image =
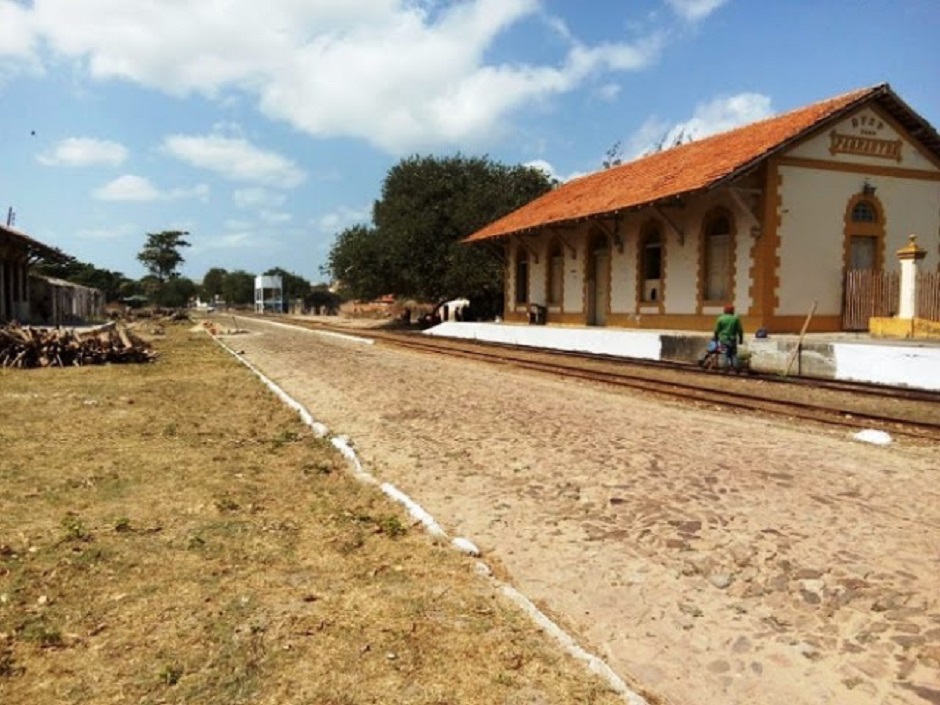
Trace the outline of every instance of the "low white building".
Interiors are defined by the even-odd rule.
[[[812,309],[809,331],[837,331],[867,324],[868,315],[894,315],[895,311],[865,313],[871,291],[855,287],[854,273],[887,274],[899,268],[895,254],[914,232],[927,252],[921,270],[940,270],[940,134],[884,84],[851,92],[746,126],[651,155],[565,183],[468,237],[466,243],[500,240],[506,248],[505,320],[523,323],[534,306],[545,307],[547,325],[560,324],[653,329],[708,330],[725,305],[734,304],[748,331],[798,332]],[[860,323],[849,321],[849,311],[858,310]]]

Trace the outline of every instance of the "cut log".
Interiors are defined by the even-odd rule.
[[[156,359],[157,353],[145,342],[126,327],[113,322],[101,327],[85,331],[56,328],[42,328],[22,327],[14,323],[0,328],[0,367],[32,368],[37,367],[59,367],[114,363],[139,363],[150,362]]]

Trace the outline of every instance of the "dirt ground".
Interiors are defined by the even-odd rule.
[[[940,704],[940,446],[871,446],[852,440],[846,432],[806,427],[719,410],[705,411],[602,387],[468,362],[443,359],[240,319],[250,333],[230,338],[228,343],[272,377],[333,431],[348,436],[370,472],[412,496],[452,534],[469,538],[482,548],[486,560],[506,571],[510,580],[627,680],[669,703],[688,705],[839,703]]]

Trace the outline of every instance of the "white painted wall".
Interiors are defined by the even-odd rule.
[[[818,302],[817,315],[836,315],[841,312],[844,251],[845,210],[850,199],[860,191],[866,177],[861,174],[781,165],[780,246],[779,250],[780,264],[779,315],[804,315],[814,300]],[[925,269],[936,268],[938,260],[937,248],[928,245],[940,228],[940,182],[881,176],[868,176],[868,183],[876,187],[876,196],[885,209],[885,269],[898,269],[896,251],[907,244],[909,233],[920,233],[919,243],[929,252],[921,266]]]
[[[547,298],[546,286],[547,278],[547,240],[542,240],[537,243],[530,238],[530,248],[539,255],[537,263],[531,254],[529,260],[529,294],[528,299],[530,303],[545,305]]]
[[[781,179],[779,225],[780,246],[777,252],[781,262],[778,274],[780,280],[778,315],[805,315],[814,301],[818,302],[817,315],[838,315],[841,311],[841,299],[844,244],[844,214],[849,199],[861,189],[860,177],[856,174],[784,166],[780,168]]]
[[[446,322],[424,332],[429,335],[565,350],[589,352],[641,359],[661,359],[662,346],[660,334],[655,332],[596,328],[574,328],[467,322]],[[926,344],[854,343],[835,343],[831,345],[836,378],[892,385],[903,385],[919,388],[940,390],[940,346]]]
[[[650,332],[635,332],[627,333],[615,329],[597,328],[565,328],[470,322],[447,322],[426,330],[425,334],[449,337],[564,350],[588,352],[644,359],[659,360],[661,355],[661,340],[659,334]]]
[[[612,244],[610,266],[611,273],[610,292],[610,305],[612,313],[627,313],[633,310],[635,295],[635,289],[628,288],[633,280],[632,273],[634,268],[627,255],[625,227],[621,226],[621,237],[624,244],[622,253],[616,244]]]
[[[566,255],[566,264],[564,288],[564,312],[569,313],[583,313],[584,309],[583,295],[584,277],[584,266],[587,250],[587,246],[584,229],[582,228],[566,234],[566,240],[575,250],[576,254],[574,258]]]
[[[671,214],[671,219],[685,232],[680,245],[680,236],[667,224],[664,229],[666,243],[664,301],[664,312],[670,314],[694,314],[697,306],[698,242],[698,235],[700,231],[700,221],[695,214],[688,213],[680,220]]]
[[[880,384],[901,385],[929,389],[940,390],[940,348],[935,346],[840,344],[832,344],[836,365],[836,378],[841,379],[872,382]]]

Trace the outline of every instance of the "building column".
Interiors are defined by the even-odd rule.
[[[28,258],[23,258],[20,263],[19,273],[20,291],[20,320],[27,321],[30,319],[29,301],[28,275]]]
[[[926,256],[926,251],[916,245],[916,234],[910,234],[908,245],[896,252],[900,262],[900,292],[898,318],[903,319],[912,319],[916,317],[917,291],[917,275],[918,263]]]
[[[6,295],[7,279],[6,272],[7,264],[5,260],[0,260],[0,321],[6,321],[9,317],[6,302],[7,297]]]

